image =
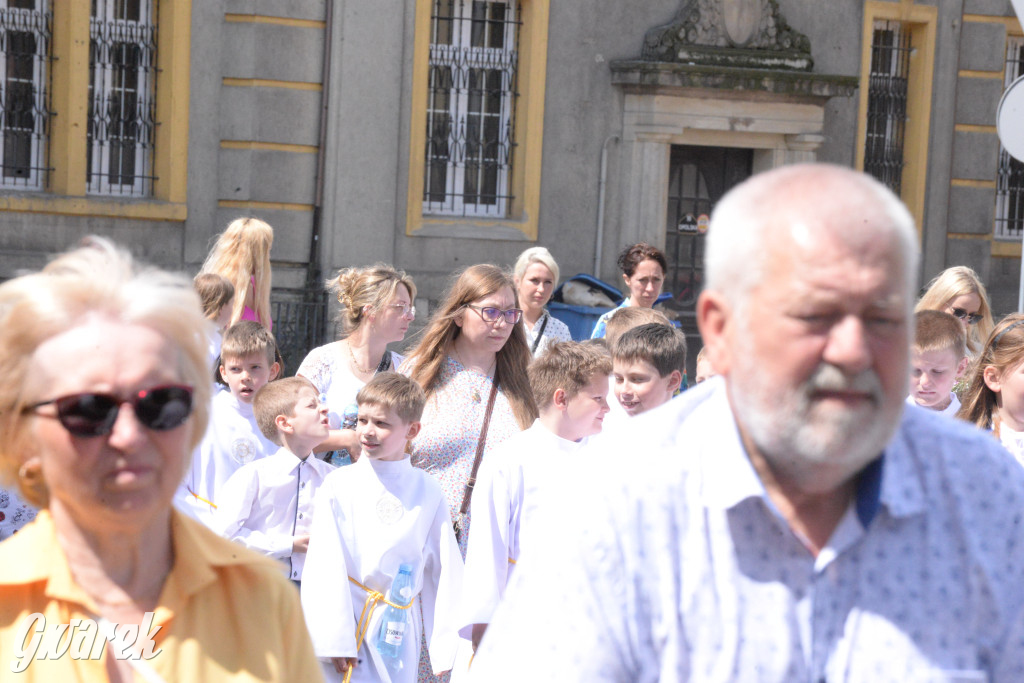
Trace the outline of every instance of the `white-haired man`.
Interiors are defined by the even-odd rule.
[[[707,287],[698,301],[698,320],[710,359],[720,376],[630,423],[627,430],[606,440],[573,490],[560,489],[546,537],[524,550],[505,602],[499,609],[471,671],[480,681],[1024,681],[1024,472],[987,434],[904,405],[917,251],[913,220],[891,192],[866,176],[835,166],[803,165],[762,173],[734,189],[716,208],[707,240]]]

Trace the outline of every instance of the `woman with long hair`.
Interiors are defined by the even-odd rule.
[[[217,273],[230,281],[236,294],[234,301],[230,324],[243,320],[254,320],[271,331],[273,326],[270,309],[270,295],[272,284],[270,253],[273,241],[273,228],[259,218],[237,218],[220,234],[202,266],[200,273]]]
[[[468,513],[462,510],[475,457],[492,391],[494,395],[492,412],[488,420],[481,459],[501,442],[532,424],[537,412],[526,371],[531,358],[526,342],[513,281],[507,274],[496,266],[485,264],[471,266],[460,273],[430,321],[403,370],[423,387],[427,397],[420,434],[413,442],[413,462],[438,478],[448,498],[453,519],[458,521],[460,550],[465,554],[470,525]]]
[[[354,426],[357,393],[376,373],[396,369],[404,359],[386,348],[389,343],[402,341],[415,315],[414,300],[417,288],[410,277],[387,264],[377,264],[372,266],[342,269],[335,277],[327,281],[327,290],[335,295],[340,305],[337,321],[342,331],[339,340],[313,349],[301,363],[296,374],[307,378],[316,386],[329,410],[330,436],[316,448],[317,452],[332,451],[338,455],[330,459],[336,464],[349,462],[359,456],[359,445]]]
[[[973,357],[977,356],[993,328],[993,320],[985,287],[975,271],[965,266],[955,266],[946,269],[930,282],[925,292],[915,306],[915,312],[923,310],[938,310],[956,316],[965,327],[969,354]]]
[[[647,243],[638,243],[625,248],[619,255],[617,261],[622,273],[623,280],[629,293],[618,308],[633,307],[652,308],[660,295],[664,284],[667,267],[667,259],[661,250]],[[616,312],[616,308],[601,315],[595,325],[591,338],[604,338],[607,320]]]

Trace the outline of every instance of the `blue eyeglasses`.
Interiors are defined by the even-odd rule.
[[[485,322],[492,323],[496,322],[503,317],[506,323],[511,325],[519,322],[522,316],[523,310],[514,308],[505,310],[495,307],[483,307],[471,304],[466,304],[466,307],[475,310]]]

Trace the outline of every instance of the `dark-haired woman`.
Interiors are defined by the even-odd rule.
[[[661,294],[667,268],[667,261],[664,254],[661,250],[646,243],[638,243],[623,250],[619,255],[617,261],[629,294],[617,308],[633,306],[651,308]],[[604,338],[607,321],[617,309],[612,309],[601,316],[596,323],[591,338]]]

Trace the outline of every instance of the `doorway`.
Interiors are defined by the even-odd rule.
[[[685,145],[672,145],[670,155],[667,218],[665,237],[665,251],[668,263],[664,290],[673,294],[673,299],[664,305],[680,322],[688,341],[687,373],[692,383],[696,354],[702,345],[695,321],[695,303],[704,283],[704,241],[710,215],[715,205],[728,190],[752,174],[754,152],[750,149]]]

